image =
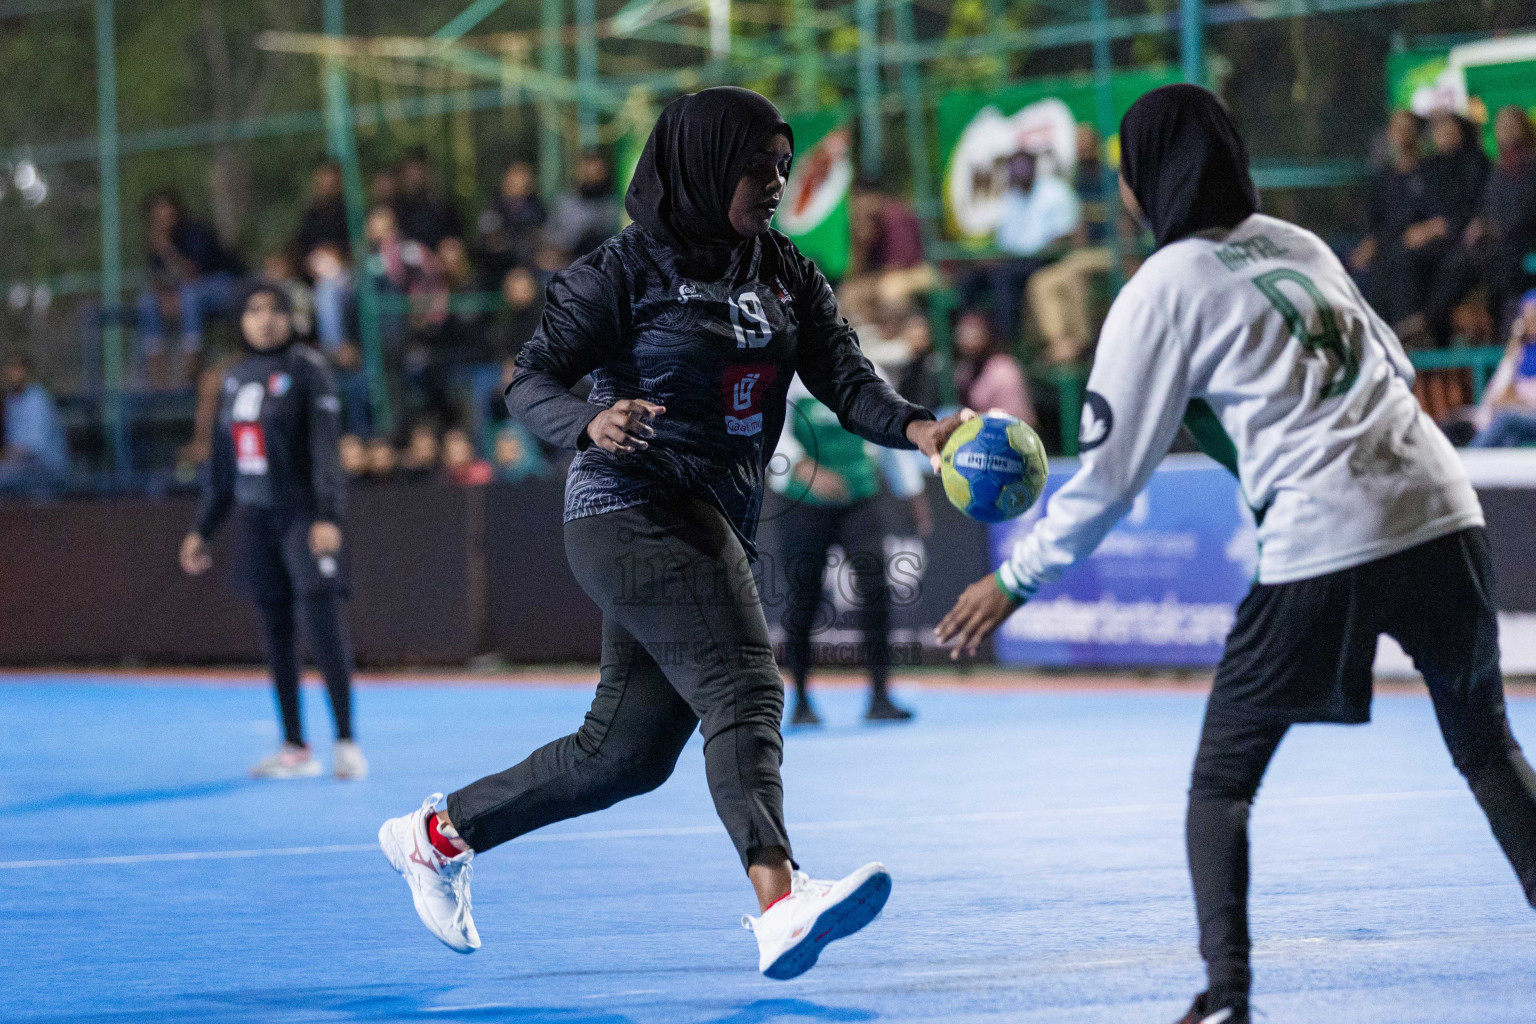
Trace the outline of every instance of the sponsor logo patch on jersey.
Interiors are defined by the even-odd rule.
[[[231,429],[236,459],[236,470],[243,475],[265,475],[268,471],[268,463],[264,433],[259,422],[240,422],[232,425]]]
[[[286,372],[275,372],[269,375],[267,389],[268,393],[275,398],[284,396],[291,387],[291,376]]]
[[[1113,427],[1113,414],[1109,403],[1098,393],[1090,390],[1085,393],[1085,400],[1081,411],[1079,449],[1080,453],[1087,453],[1103,444],[1109,437]]]
[[[692,299],[697,299],[701,297],[701,294],[696,286],[689,282],[683,282],[678,289],[678,301],[683,304],[687,303]]]
[[[775,293],[781,302],[786,305],[792,304],[792,296],[780,277],[775,276],[773,280],[773,285]]]
[[[725,407],[725,424],[728,433],[734,436],[755,436],[763,431],[762,395],[775,379],[778,368],[774,363],[736,365],[727,367],[722,377],[722,390]]]

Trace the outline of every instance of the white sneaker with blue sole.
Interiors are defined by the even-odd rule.
[[[761,917],[743,916],[742,926],[756,935],[760,951],[760,971],[767,977],[782,981],[797,977],[814,967],[825,945],[854,934],[878,917],[890,894],[892,879],[882,864],[873,861],[838,881],[818,881],[797,870],[792,876],[791,892],[764,911]]]

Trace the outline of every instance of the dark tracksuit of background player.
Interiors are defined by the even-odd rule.
[[[276,691],[286,742],[303,746],[295,608],[301,611],[312,655],[325,680],[339,739],[353,739],[350,702],[352,656],[338,601],[347,594],[346,546],[335,556],[317,557],[309,551],[309,529],[314,522],[338,522],[343,510],[345,478],[339,462],[339,403],[335,382],[323,356],[292,340],[275,349],[259,351],[245,344],[242,359],[228,371],[223,385],[213,446],[194,531],[209,540],[232,511],[236,527],[235,586],[255,600],[262,616],[265,648]],[[291,316],[286,294],[278,289],[260,289]]]
[[[1536,778],[1512,735],[1505,715],[1489,549],[1482,527],[1443,536],[1390,556],[1323,576],[1275,585],[1256,584],[1241,604],[1213,685],[1192,776],[1186,827],[1188,855],[1210,985],[1186,1021],[1233,1006],[1245,1022],[1251,981],[1246,900],[1249,882],[1248,817],[1260,780],[1290,724],[1305,722],[1363,723],[1369,719],[1373,662],[1380,633],[1396,638],[1425,678],[1451,758],[1469,784],[1531,901],[1536,906]],[[1127,113],[1121,128],[1122,173],[1152,227],[1158,248],[1207,228],[1235,226],[1258,209],[1245,148],[1225,110],[1211,93],[1193,86],[1171,86],[1147,94]]]
[[[855,432],[877,444],[908,449],[907,423],[932,414],[901,399],[864,359],[823,275],[775,230],[746,241],[729,225],[729,205],[748,158],[775,133],[793,139],[772,103],[743,89],[718,88],[681,98],[665,109],[642,154],[625,204],[635,223],[552,280],[541,329],[519,354],[507,401],[512,412],[549,442],[578,451],[568,474],[564,519],[567,555],[577,580],[603,611],[603,654],[597,695],[581,729],[534,752],[520,764],[449,795],[448,816],[464,841],[480,852],[552,822],[597,810],[661,785],[695,728],[702,726],[707,777],[716,808],[744,864],[769,847],[791,850],[783,819],[780,767],[783,689],[750,565],[764,477],[785,417],[787,389],[794,373]],[[586,428],[599,412],[626,397],[664,405],[648,449],[617,455],[587,442]],[[594,385],[586,402],[571,395],[570,387],[589,373]]]

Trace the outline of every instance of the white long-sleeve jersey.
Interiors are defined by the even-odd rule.
[[[1082,467],[1049,501],[1045,514],[998,571],[1002,585],[1023,598],[1091,552],[1131,505],[1172,443],[1187,412],[1207,452],[1221,449],[1259,523],[1258,581],[1279,584],[1346,569],[1483,522],[1480,505],[1454,450],[1412,395],[1413,368],[1394,333],[1370,308],[1332,251],[1309,230],[1256,213],[1231,230],[1207,232],[1172,243],[1152,256],[1118,295],[1104,324],[1085,398],[1081,431]]]

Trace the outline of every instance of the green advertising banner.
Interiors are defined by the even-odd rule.
[[[1422,112],[1428,106],[1428,99],[1440,86],[1440,77],[1448,68],[1449,48],[1425,48],[1389,53],[1386,66],[1389,108]],[[1416,95],[1420,103],[1415,104]]]
[[[1536,59],[1466,66],[1465,70],[1466,88],[1474,115],[1481,115],[1485,146],[1491,155],[1496,152],[1493,123],[1499,110],[1506,106],[1516,105],[1536,117]]]
[[[848,269],[850,244],[849,191],[854,176],[848,111],[838,107],[788,119],[795,138],[795,158],[774,225],[791,238],[804,254],[816,262],[828,277],[839,279]]]
[[[1097,121],[1097,89],[1091,73],[1029,80],[993,91],[954,91],[938,100],[936,126],[941,163],[946,227],[952,237],[979,248],[990,243],[998,207],[1007,180],[1004,169],[1008,157],[1022,149],[1052,157],[1057,173],[1067,174],[1075,164],[1075,133],[1078,122],[1093,124]],[[1166,67],[1115,73],[1111,79],[1112,106],[1117,121],[1140,96],[1155,88],[1183,80],[1177,68]],[[1116,139],[1110,139],[1108,153],[1117,154]]]

